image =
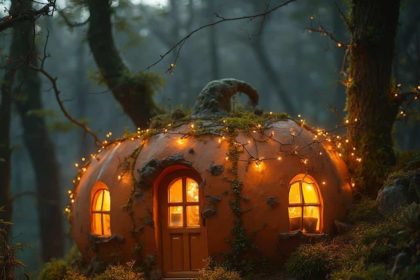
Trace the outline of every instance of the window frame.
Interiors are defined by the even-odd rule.
[[[188,226],[187,208],[190,206],[199,206],[199,213],[201,208],[201,200],[199,183],[194,177],[187,175],[181,175],[171,180],[166,189],[166,201],[168,217],[167,222],[167,227],[171,229],[181,228],[185,228],[192,229],[201,227],[202,219],[201,215],[199,214],[199,221],[197,226]],[[177,180],[181,180],[182,188],[182,202],[170,202],[170,188]],[[170,226],[170,217],[171,213],[170,211],[171,207],[182,207],[182,226]],[[198,200],[193,202],[187,200],[187,183],[188,179],[193,180],[197,184],[198,192]]]
[[[323,206],[321,193],[318,185],[316,180],[311,176],[307,174],[298,174],[290,181],[288,191],[288,208],[287,206],[288,212],[289,228],[289,232],[294,232],[299,231],[307,233],[322,233],[323,227]],[[312,207],[318,207],[319,211],[319,230],[315,230],[314,232],[306,232],[304,228],[304,217],[305,217],[304,213],[305,207]],[[313,185],[317,195],[318,203],[305,203],[303,191],[303,182],[305,182]],[[300,217],[301,219],[300,228],[296,230],[291,230],[290,227],[291,226],[289,212],[289,208],[299,208],[301,209],[301,213]],[[290,203],[290,199],[289,195],[292,187],[295,183],[299,183],[299,187],[300,197],[301,203]],[[309,181],[305,181],[306,178]]]
[[[106,238],[112,236],[111,223],[111,198],[109,190],[106,186],[101,186],[95,190],[92,196],[91,205],[91,234],[97,237]],[[100,216],[101,232],[100,234],[96,232],[95,231],[93,227],[94,215],[96,215],[99,214]],[[109,220],[110,234],[108,235],[105,234],[104,220],[104,216],[108,216]],[[106,192],[109,196],[110,202],[110,210],[103,210],[104,204],[105,196]],[[102,198],[100,210],[96,210],[94,209],[96,205],[95,203],[95,199],[100,195],[101,192],[102,194]]]

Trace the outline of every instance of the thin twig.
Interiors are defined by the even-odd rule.
[[[44,69],[45,61],[49,56],[47,52],[47,46],[49,38],[49,31],[47,31],[46,39],[43,50],[44,51],[43,56],[40,60],[41,60],[40,67],[34,65],[30,65],[31,69],[32,69],[44,75],[50,82],[55,95],[56,100],[60,108],[64,115],[69,121],[83,129],[85,132],[93,138],[97,146],[101,146],[101,142],[98,136],[84,123],[72,117],[65,107],[60,97],[61,92],[57,84],[57,78],[52,76]]]
[[[291,3],[297,0],[288,0],[277,5],[272,8],[265,11],[257,14],[244,16],[227,18],[220,15],[216,14],[216,16],[219,20],[203,25],[193,30],[181,39],[170,48],[164,53],[159,56],[161,57],[144,69],[148,70],[153,67],[159,63],[168,55],[174,51],[177,50],[178,55],[177,56],[178,58],[181,49],[186,40],[187,40],[193,35],[198,32],[202,30],[219,24],[225,22],[244,20],[248,19],[252,20],[256,18],[263,17]],[[177,64],[175,60],[173,64]]]
[[[350,45],[346,43],[344,43],[337,38],[336,38],[334,34],[326,29],[323,25],[319,25],[317,28],[310,27],[306,29],[310,32],[314,32],[319,33],[323,35],[328,37],[330,39],[335,42],[337,47],[344,47],[346,48]]]
[[[71,122],[80,127],[88,134],[94,139],[95,143],[99,146],[101,145],[101,142],[97,135],[84,123],[80,121],[79,121],[70,115],[64,105],[60,98],[61,93],[58,87],[57,82],[57,78],[52,76],[42,68],[36,67],[31,66],[32,69],[44,75],[50,82],[56,98],[56,100],[61,110],[67,119]]]

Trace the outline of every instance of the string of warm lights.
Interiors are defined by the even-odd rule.
[[[333,130],[329,130],[309,127],[301,115],[298,115],[298,120],[294,120],[301,128],[297,130],[293,128],[289,130],[290,137],[289,141],[285,142],[277,139],[272,124],[278,120],[271,111],[264,123],[257,123],[253,124],[246,129],[241,128],[237,129],[226,118],[216,122],[206,122],[195,120],[189,122],[169,123],[160,128],[137,129],[135,133],[128,134],[121,138],[111,139],[113,132],[108,132],[105,136],[106,139],[102,141],[102,146],[94,153],[90,154],[90,158],[82,157],[80,161],[73,164],[78,171],[76,176],[73,180],[73,190],[68,190],[70,205],[65,208],[65,212],[70,216],[71,212],[71,206],[74,202],[75,195],[74,191],[79,183],[83,175],[86,171],[92,159],[100,160],[100,154],[112,145],[118,145],[124,141],[131,141],[140,140],[139,145],[142,148],[152,136],[162,134],[173,135],[175,144],[184,146],[190,137],[198,137],[202,135],[211,135],[216,136],[215,140],[220,147],[224,142],[233,141],[233,144],[247,155],[247,159],[239,159],[239,161],[248,163],[248,166],[253,165],[257,171],[261,171],[265,167],[265,162],[274,161],[281,161],[288,157],[297,157],[305,168],[309,167],[309,159],[304,155],[304,150],[315,145],[315,146],[322,147],[325,143],[329,150],[336,153],[339,157],[343,157],[345,149],[351,148],[350,157],[357,163],[361,162],[362,158],[357,156],[356,147],[349,147],[350,143],[349,139],[333,134]],[[271,142],[279,145],[278,153],[270,156],[260,156],[258,150],[258,143]],[[296,146],[296,140],[306,129],[314,134],[312,141],[301,146]],[[244,131],[248,138],[244,143],[231,136],[233,131],[237,130]],[[345,120],[342,126],[337,126],[340,127],[354,124],[359,121],[355,118],[353,121]],[[129,168],[124,168],[122,172],[116,176],[119,182],[127,172]],[[182,126],[188,124],[186,131],[174,131],[174,129]],[[326,156],[320,148],[317,156]],[[255,153],[251,153],[251,145],[255,146]],[[230,161],[229,155],[226,153],[225,160]],[[326,186],[326,181],[322,180],[321,184]],[[355,187],[353,180],[350,184]]]

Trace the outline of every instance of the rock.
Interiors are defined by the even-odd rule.
[[[219,165],[211,164],[209,168],[210,173],[214,176],[218,176],[222,174],[224,171],[224,167],[223,165]]]
[[[267,197],[266,201],[267,205],[271,208],[273,208],[277,207],[279,203],[277,197],[271,196],[269,197]]]
[[[172,114],[171,116],[172,120],[179,120],[185,117],[187,115],[180,109],[176,109]]]
[[[339,234],[344,233],[350,230],[352,226],[351,225],[344,222],[338,221],[339,220],[334,220],[334,224],[336,229]]]
[[[398,176],[393,180],[382,188],[378,193],[377,199],[378,209],[381,214],[386,215],[390,215],[403,206],[406,206],[414,202],[416,203],[420,203],[420,169],[415,170],[411,170],[398,173],[392,176]]]
[[[383,187],[379,192],[376,200],[378,205],[378,211],[382,214],[387,216],[392,214],[398,209],[404,206],[409,204],[409,192],[408,185],[403,184],[407,182],[404,180],[396,179],[390,184]]]
[[[258,116],[262,116],[264,112],[262,109],[258,108],[254,110],[254,114]]]
[[[215,215],[216,215],[216,210],[212,208],[207,208],[202,212],[202,216],[205,220],[206,219]]]
[[[414,197],[416,202],[420,202],[420,170],[417,170],[413,175],[410,180],[409,187],[410,193],[412,193]]]

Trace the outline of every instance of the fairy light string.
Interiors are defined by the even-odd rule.
[[[257,120],[238,125],[236,118],[227,117],[219,120],[200,120],[186,119],[176,122],[170,122],[155,128],[142,129],[138,128],[134,133],[127,134],[120,138],[112,139],[112,131],[106,134],[101,147],[89,157],[82,157],[79,162],[73,163],[78,172],[73,180],[73,190],[68,190],[69,204],[64,210],[70,219],[72,206],[75,201],[75,190],[82,177],[86,173],[91,162],[94,159],[100,161],[102,153],[110,147],[117,145],[125,141],[139,141],[138,151],[142,150],[151,137],[158,135],[169,135],[173,137],[174,144],[180,146],[188,145],[188,138],[197,138],[204,135],[213,136],[218,148],[222,148],[223,144],[231,141],[243,155],[238,161],[246,163],[246,169],[253,165],[257,171],[263,170],[270,161],[282,161],[290,157],[297,158],[306,172],[311,164],[310,160],[306,154],[308,149],[314,148],[318,157],[329,156],[323,152],[324,148],[334,153],[340,157],[344,157],[346,149],[351,151],[348,159],[359,164],[363,159],[358,155],[355,147],[349,147],[350,140],[339,135],[334,135],[334,131],[357,123],[359,119],[346,120],[340,125],[331,130],[310,127],[302,116],[298,115],[298,119],[293,119],[282,114],[277,114],[270,112]],[[290,128],[288,140],[282,139],[276,135],[274,123],[289,120],[293,121],[298,125],[298,129]],[[271,155],[261,155],[258,146],[262,143],[270,143],[278,147]],[[120,173],[116,176],[119,182],[131,169],[131,176],[135,176],[133,172],[134,165],[132,160],[128,166],[119,165]],[[300,146],[297,140],[305,130],[311,132],[313,136],[312,141]],[[247,140],[243,141],[231,136],[231,131],[241,131]],[[225,156],[226,161],[230,161],[228,151]],[[354,180],[349,183],[355,188]],[[326,185],[326,181],[322,179],[321,184]]]

